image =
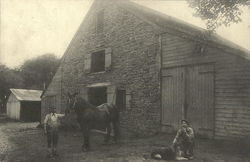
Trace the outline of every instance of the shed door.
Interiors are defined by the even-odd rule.
[[[197,133],[205,135],[213,136],[213,130],[214,120],[213,116],[214,110],[213,111],[214,103],[214,72],[213,65],[195,65],[197,66],[176,67],[178,68],[167,69],[163,70],[162,75],[162,125],[170,125],[177,129],[179,125],[179,121],[184,118],[189,120]]]

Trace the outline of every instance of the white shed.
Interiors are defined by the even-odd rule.
[[[10,89],[11,93],[8,99],[7,106],[7,116],[12,119],[20,120],[25,121],[40,121],[41,111],[41,99],[40,97],[42,93],[42,91],[38,90],[17,89]]]

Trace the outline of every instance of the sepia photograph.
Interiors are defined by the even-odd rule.
[[[0,0],[0,162],[178,162],[250,162],[250,0]]]

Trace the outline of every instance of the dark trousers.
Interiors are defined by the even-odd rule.
[[[58,136],[58,131],[52,130],[51,130],[47,132],[47,138],[48,148],[51,148],[51,146],[54,148],[56,148],[58,143],[59,135]]]
[[[183,143],[183,147],[184,157],[189,157],[193,156],[193,154],[194,142],[192,141],[184,141]]]
[[[175,152],[177,153],[179,151],[183,151],[183,156],[188,158],[189,157],[193,156],[193,151],[195,144],[194,146],[194,141],[183,141],[176,143],[173,145],[174,147]]]

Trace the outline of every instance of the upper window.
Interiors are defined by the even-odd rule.
[[[105,51],[103,50],[101,51],[97,51],[99,52],[92,53],[91,58],[91,72],[98,72],[105,71]]]
[[[91,54],[86,54],[84,59],[84,69],[85,73],[92,73],[105,71],[109,71],[111,70],[111,66],[112,60],[111,62],[112,53],[112,49],[109,47],[103,50],[95,52]]]
[[[104,24],[104,11],[102,11],[104,10],[100,11],[97,13],[96,24],[96,32],[98,33],[102,33],[103,32]]]

